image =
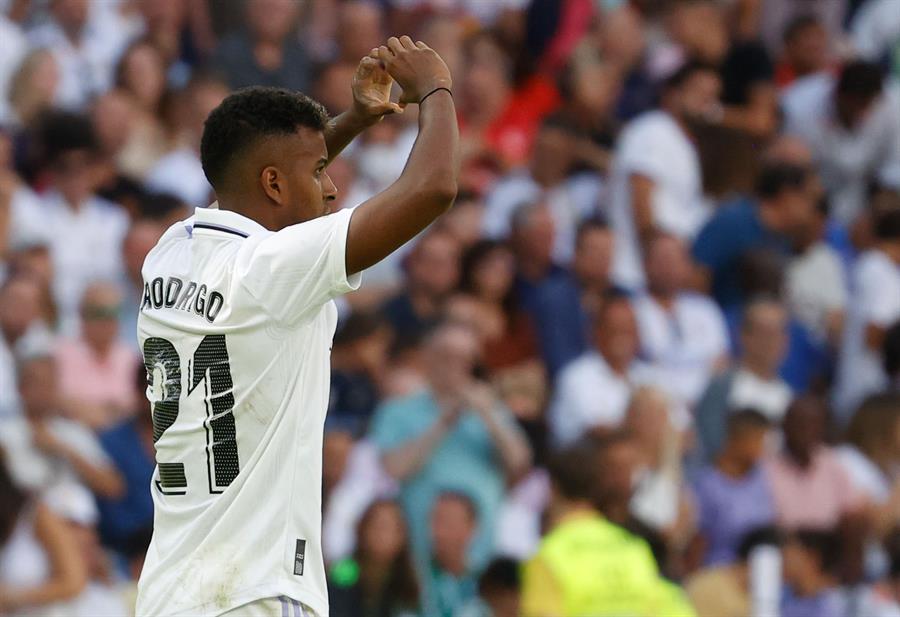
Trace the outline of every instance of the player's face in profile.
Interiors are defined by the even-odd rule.
[[[283,227],[313,219],[329,213],[331,203],[335,198],[337,191],[325,168],[327,161],[327,151],[323,132],[303,127],[299,129],[289,148],[289,158],[286,162],[288,191],[284,211],[285,218]]]

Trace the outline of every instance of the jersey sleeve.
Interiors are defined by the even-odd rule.
[[[255,241],[249,240],[239,261],[239,279],[245,290],[275,319],[286,324],[297,324],[334,297],[358,288],[361,280],[360,273],[348,276],[346,270],[346,244],[352,210],[342,210],[337,213],[288,227]]]

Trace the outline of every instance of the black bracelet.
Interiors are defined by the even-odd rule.
[[[418,104],[421,105],[428,97],[437,92],[441,90],[445,90],[452,96],[452,92],[449,88],[445,87],[438,87],[428,93],[419,100]]]

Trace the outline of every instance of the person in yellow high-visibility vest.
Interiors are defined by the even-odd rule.
[[[549,531],[544,537],[535,556],[524,565],[522,580],[522,610],[524,617],[693,617],[695,613],[681,590],[661,577],[650,549],[643,540],[606,520],[591,504],[590,497],[595,475],[590,466],[592,446],[585,441],[554,455],[548,466],[551,476],[551,498],[548,511]]]

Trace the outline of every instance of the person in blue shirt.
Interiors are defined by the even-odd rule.
[[[103,543],[123,554],[129,553],[133,538],[151,530],[153,525],[153,503],[151,493],[148,489],[155,469],[152,417],[149,408],[144,409],[142,405],[148,405],[142,391],[146,384],[146,370],[142,363],[137,370],[135,387],[140,391],[141,408],[131,417],[99,433],[98,437],[101,445],[112,460],[125,482],[125,494],[116,499],[98,498],[98,507],[100,516],[99,530]]]
[[[790,239],[795,233],[806,228],[815,215],[817,202],[821,199],[822,189],[813,171],[806,167],[784,162],[770,162],[763,167],[757,179],[755,199],[743,198],[725,205],[706,223],[695,240],[692,252],[698,267],[697,275],[699,287],[710,291],[718,303],[727,311],[743,304],[746,299],[741,274],[743,265],[753,254],[766,253],[780,260],[786,260],[790,252]]]
[[[429,334],[424,342],[423,359],[428,388],[409,395],[387,401],[377,409],[370,430],[370,437],[378,450],[385,470],[400,482],[400,500],[410,525],[410,538],[414,556],[420,569],[426,570],[431,550],[428,520],[435,498],[446,490],[466,494],[476,506],[479,521],[478,530],[469,552],[472,567],[477,569],[485,564],[490,555],[495,521],[508,481],[514,481],[527,472],[531,463],[531,451],[526,438],[509,411],[499,402],[491,388],[473,377],[480,349],[477,335],[467,327],[454,323],[443,323]]]
[[[590,345],[590,329],[591,315],[595,314],[610,290],[621,291],[612,283],[610,274],[615,239],[611,229],[602,220],[591,218],[581,222],[576,234],[574,255],[570,269],[546,281],[536,289],[530,307],[537,329],[542,357],[552,378],[564,365],[581,355]]]

